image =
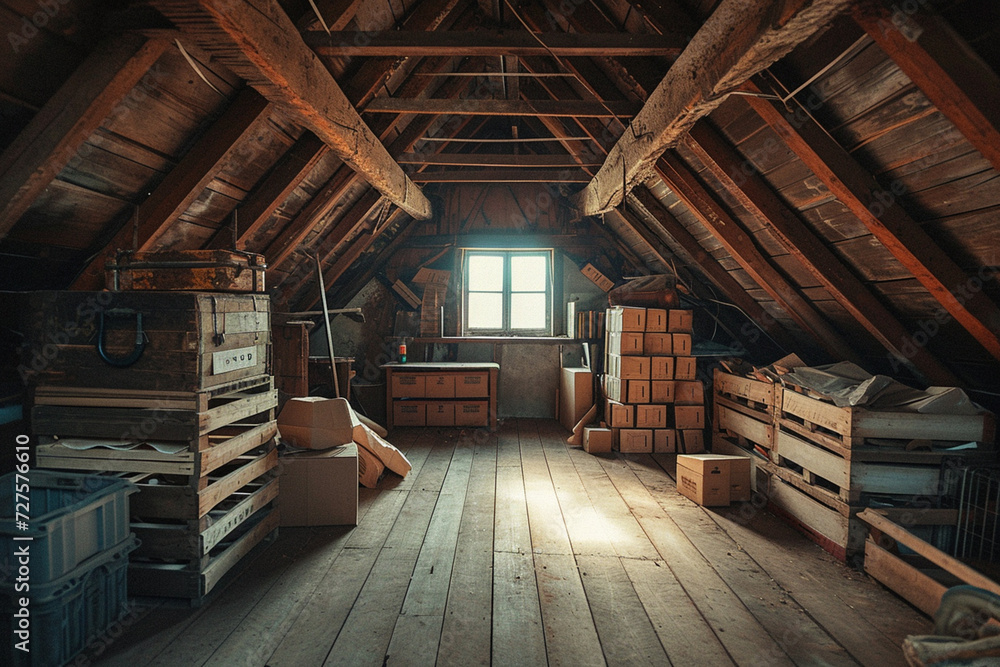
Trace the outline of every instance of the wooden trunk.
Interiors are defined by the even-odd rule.
[[[266,263],[263,255],[237,251],[219,250],[169,251],[143,252],[121,251],[106,267],[107,288],[111,290],[153,290],[231,292],[237,293],[264,292],[264,286]]]
[[[267,295],[214,294],[202,292],[61,292],[35,292],[29,300],[32,314],[26,336],[28,345],[24,362],[35,385],[135,390],[196,392],[226,387],[243,380],[270,373],[270,304]],[[126,365],[123,360],[139,348],[143,348],[135,362]],[[141,316],[142,331],[137,344],[137,323]],[[102,322],[104,358],[100,353]]]

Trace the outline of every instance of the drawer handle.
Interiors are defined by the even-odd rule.
[[[127,367],[132,365],[140,358],[144,351],[147,339],[143,329],[141,312],[128,309],[113,309],[105,311],[100,311],[97,350],[99,355],[107,364],[118,367]],[[134,346],[131,352],[120,356],[112,356],[105,348],[106,318],[125,319],[135,316],[136,326],[136,333]]]

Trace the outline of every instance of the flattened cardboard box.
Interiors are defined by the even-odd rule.
[[[280,457],[280,526],[345,525],[358,525],[358,446],[352,442],[332,449],[313,451],[306,451]]]

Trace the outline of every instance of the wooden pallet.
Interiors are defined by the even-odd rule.
[[[713,374],[713,389],[715,396],[726,400],[728,405],[733,409],[755,417],[761,421],[772,422],[775,403],[781,392],[781,387],[770,383],[727,373],[716,367]]]
[[[756,444],[767,451],[774,447],[775,429],[769,418],[763,419],[760,413],[732,400],[717,394],[714,398],[714,412],[713,427],[715,431],[736,439],[749,449]]]
[[[872,444],[871,439],[895,440],[903,444],[914,440],[937,441],[961,443],[975,441],[985,450],[995,446],[995,420],[991,413],[985,412],[975,415],[943,415],[886,411],[874,411],[858,407],[839,407],[785,388],[781,393],[781,402],[775,406],[775,422],[781,429],[795,433],[846,458],[851,455],[851,450]]]
[[[206,560],[195,563],[174,562],[168,563],[130,559],[128,575],[128,588],[130,596],[147,596],[185,598],[196,603],[210,593],[228,573],[256,547],[266,540],[273,540],[278,534],[279,514],[277,508],[265,507],[256,512],[249,520],[243,522],[212,550]]]
[[[133,555],[133,559],[159,559],[197,563],[198,570],[207,565],[212,550],[230,534],[259,511],[272,504],[278,494],[278,477],[271,477],[253,481],[231,495],[199,519],[175,522],[133,522],[130,527],[140,541],[140,546]]]

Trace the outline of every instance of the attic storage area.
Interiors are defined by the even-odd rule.
[[[971,638],[933,618],[939,607],[996,615],[998,485],[995,430],[1000,364],[998,10],[986,0],[652,0],[151,0],[139,2],[0,0],[0,298],[3,302],[2,453],[3,614],[12,642],[3,664],[675,664],[936,664],[963,651],[1000,661],[995,637]]]

